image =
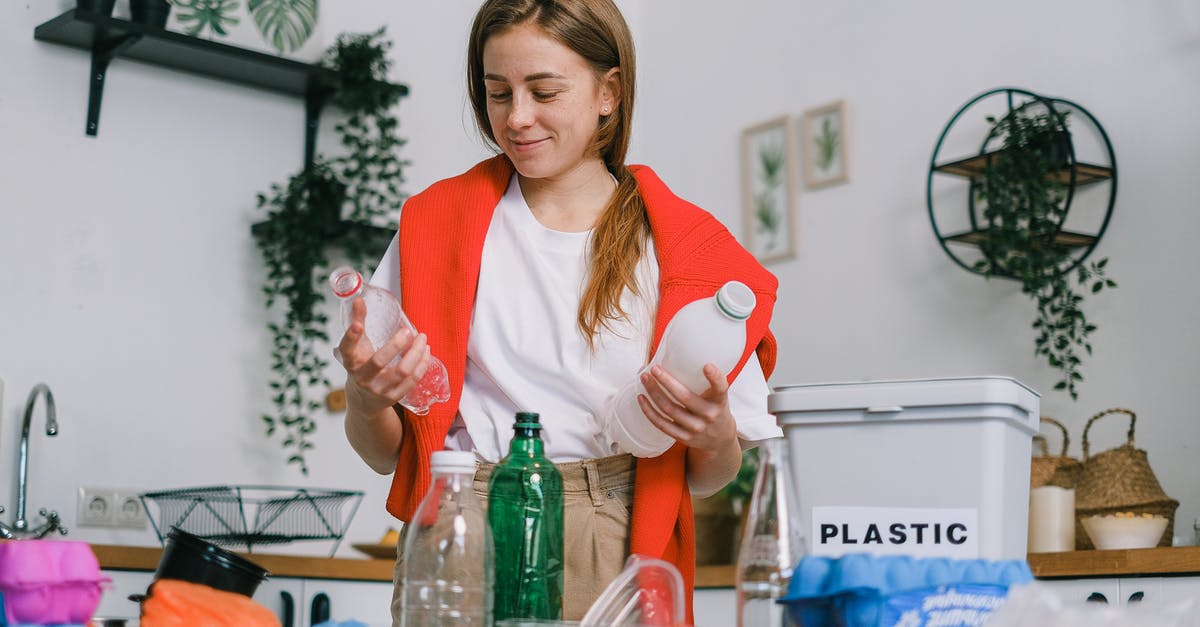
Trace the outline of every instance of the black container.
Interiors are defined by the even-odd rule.
[[[130,15],[133,22],[148,24],[161,28],[165,27],[170,13],[171,5],[167,0],[130,0]]]
[[[269,576],[268,571],[237,555],[220,548],[178,528],[172,527],[154,577],[156,579],[176,579],[204,585],[220,590],[252,597],[259,584]]]
[[[77,9],[88,12],[100,14],[107,17],[111,16],[115,5],[115,0],[77,0]]]

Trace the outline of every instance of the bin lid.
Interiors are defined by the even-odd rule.
[[[1014,407],[1023,412],[1018,421],[1036,431],[1039,424],[1039,394],[1014,378],[1003,376],[976,376],[803,384],[779,386],[768,396],[768,411],[779,417],[781,424],[788,418],[805,419],[800,416],[784,416],[790,414],[829,412],[861,412],[867,414],[896,415],[907,410],[935,407],[997,405]]]

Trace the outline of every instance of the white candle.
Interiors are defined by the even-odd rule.
[[[1028,553],[1071,551],[1075,548],[1075,490],[1053,486],[1044,486],[1031,489],[1030,494],[1028,537]]]

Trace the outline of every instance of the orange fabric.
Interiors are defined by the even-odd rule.
[[[388,510],[400,520],[409,520],[430,484],[430,455],[444,447],[445,437],[457,411],[464,380],[467,341],[483,245],[494,209],[506,189],[513,170],[506,156],[497,156],[454,178],[443,180],[408,200],[403,209],[400,224],[400,266],[403,308],[416,327],[427,334],[431,348],[447,366],[451,388],[451,401],[433,406],[425,417],[407,413],[404,438],[387,503]],[[742,358],[729,377],[732,382],[754,349],[768,377],[775,366],[776,342],[768,327],[779,282],[736,241],[722,224],[705,211],[675,196],[648,166],[632,166],[633,173],[646,204],[660,271],[660,298],[651,346],[654,351],[670,318],[687,303],[712,296],[723,283],[735,279],[747,284],[756,293],[757,305],[747,324],[748,343]],[[637,460],[630,552],[663,558],[679,567],[687,588],[688,620],[692,621],[691,598],[695,568],[693,516],[686,478],[686,448],[678,444],[658,458]]]
[[[152,585],[149,597],[143,601],[140,622],[141,627],[280,627],[280,622],[271,611],[243,595],[218,590],[204,585],[179,580],[159,579]]]

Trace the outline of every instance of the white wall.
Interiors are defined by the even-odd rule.
[[[1011,84],[1080,102],[1098,117],[1113,139],[1121,176],[1116,212],[1100,248],[1121,288],[1089,301],[1088,312],[1099,326],[1078,403],[1048,391],[1042,408],[1072,426],[1077,456],[1081,424],[1092,413],[1117,404],[1139,411],[1138,445],[1147,449],[1168,493],[1183,501],[1176,532],[1182,534],[1200,512],[1200,485],[1192,480],[1193,443],[1199,441],[1196,343],[1187,326],[1200,308],[1191,285],[1197,262],[1188,244],[1200,218],[1189,183],[1200,166],[1200,123],[1191,112],[1200,95],[1200,9],[1187,0],[1135,5],[1114,0],[1047,3],[1018,0],[995,12],[985,5],[929,0],[895,3],[746,2],[734,13],[696,10],[694,1],[621,2],[638,38],[641,81],[635,159],[651,163],[676,191],[710,210],[740,234],[737,143],[742,126],[839,98],[850,101],[854,156],[851,183],[799,197],[799,256],[773,266],[783,285],[774,325],[782,347],[774,384],[845,379],[999,373],[1047,391],[1054,374],[1032,357],[1031,305],[1011,284],[985,281],[954,266],[933,239],[923,200],[926,168],[938,132],[961,103],[984,89]],[[56,508],[74,528],[75,491],[81,484],[153,489],[222,483],[304,485],[367,490],[346,542],[373,542],[390,522],[382,508],[388,480],[367,470],[344,443],[338,416],[320,417],[309,478],[286,466],[278,442],[264,439],[257,416],[268,408],[269,345],[259,287],[264,276],[248,227],[260,218],[254,195],[300,167],[304,107],[292,98],[117,59],[109,70],[99,137],[83,135],[89,57],[81,51],[32,40],[33,27],[58,13],[56,3],[0,3],[0,57],[6,61],[0,88],[0,283],[0,377],[8,383],[0,414],[0,475],[11,478],[25,393],[38,381],[48,381],[56,395],[62,435],[44,438],[39,410],[31,456],[30,508]],[[484,154],[464,105],[462,45],[475,2],[342,0],[324,3],[325,35],[386,24],[395,41],[393,78],[413,88],[400,110],[410,192],[466,168]],[[153,534],[73,528],[71,536],[90,541],[153,544]],[[1116,445],[1123,429],[1116,423],[1094,431],[1094,450]],[[0,481],[0,500],[12,520],[13,481]],[[319,555],[327,543],[292,546]]]
[[[996,4],[927,0],[891,3],[750,0],[734,14],[698,11],[686,0],[646,2],[642,73],[643,154],[679,193],[710,209],[740,234],[738,142],[741,127],[843,98],[850,103],[853,163],[850,184],[802,193],[798,199],[799,249],[796,259],[771,266],[782,282],[773,327],[780,340],[780,360],[771,384],[952,375],[1004,374],[1015,377],[1042,392],[1042,413],[1059,418],[1072,430],[1071,454],[1079,457],[1082,426],[1089,416],[1114,405],[1138,411],[1137,446],[1144,448],[1167,493],[1181,501],[1175,533],[1192,539],[1191,522],[1200,512],[1200,491],[1194,459],[1200,431],[1194,408],[1200,400],[1198,342],[1190,328],[1200,312],[1194,277],[1199,267],[1193,241],[1199,225],[1194,174],[1200,170],[1200,122],[1193,112],[1200,97],[1200,5],[1186,0],[1133,4],[1116,1],[1016,1]],[[975,94],[1000,86],[1015,86],[1080,103],[1099,119],[1113,142],[1120,178],[1115,213],[1095,256],[1110,258],[1109,269],[1120,288],[1085,300],[1085,312],[1098,325],[1078,402],[1050,389],[1057,378],[1033,356],[1033,305],[1011,281],[987,281],[956,266],[936,243],[925,206],[926,172],[937,137],[955,111]],[[1090,436],[1093,453],[1121,444],[1125,427],[1116,417],[1098,422]]]

